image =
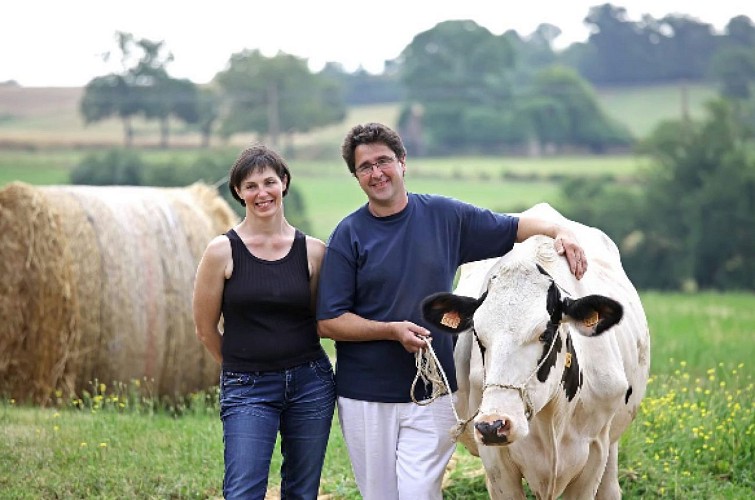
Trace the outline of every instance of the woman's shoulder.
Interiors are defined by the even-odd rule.
[[[305,235],[307,251],[308,255],[315,258],[320,258],[324,255],[326,247],[325,243],[321,240],[315,237],[309,235]]]
[[[206,249],[205,254],[210,257],[223,257],[230,255],[231,249],[230,242],[230,238],[226,234],[222,234],[214,237],[208,244]]]

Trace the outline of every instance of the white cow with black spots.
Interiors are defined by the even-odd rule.
[[[634,418],[645,393],[650,361],[650,341],[646,318],[638,294],[623,269],[617,247],[603,232],[568,220],[544,203],[524,213],[570,226],[589,258],[589,269],[580,281],[573,277],[564,258],[556,254],[552,239],[542,236],[531,237],[501,258],[464,265],[456,294],[437,294],[426,299],[422,306],[426,319],[446,331],[460,335],[455,352],[459,387],[457,410],[466,422],[459,425],[460,439],[473,454],[480,456],[485,467],[488,490],[492,499],[524,499],[522,477],[539,499],[621,498],[618,480],[618,440]]]

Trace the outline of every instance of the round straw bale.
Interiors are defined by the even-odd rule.
[[[65,367],[77,339],[78,309],[74,290],[70,256],[57,211],[49,205],[45,196],[38,190],[26,184],[13,182],[0,191],[0,310],[0,392],[3,396],[38,402],[44,401],[54,389],[62,384]]]
[[[34,219],[36,224],[57,231],[60,260],[58,268],[68,276],[67,288],[51,286],[49,294],[53,301],[60,295],[69,297],[72,327],[65,334],[65,357],[53,354],[53,359],[61,365],[56,379],[45,388],[64,388],[79,393],[95,381],[107,383],[147,379],[159,395],[176,396],[217,384],[218,367],[195,338],[191,310],[191,298],[196,267],[209,240],[236,224],[236,216],[213,188],[201,184],[185,188],[171,188],[67,186],[26,187],[26,198],[36,200],[50,211],[49,221]],[[14,291],[21,286],[19,280],[9,283],[0,296],[0,304],[10,306]],[[16,386],[6,389],[20,399],[44,400],[44,390],[33,396]],[[14,235],[6,247],[17,247],[22,254],[31,243]],[[13,332],[26,330],[27,315],[14,320]],[[44,354],[27,345],[25,354],[32,363]],[[11,263],[13,273],[21,274],[18,264]],[[26,362],[18,367],[20,373],[30,369]],[[4,377],[3,361],[0,357],[0,377]],[[54,335],[61,337],[57,326]]]

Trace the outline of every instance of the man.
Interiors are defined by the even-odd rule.
[[[403,179],[406,172],[406,151],[398,134],[382,124],[372,123],[354,126],[343,141],[342,156],[368,198],[368,203],[343,219],[331,235],[322,268],[317,313],[319,335],[336,340],[337,358],[336,377],[339,417],[358,487],[365,500],[391,500],[442,499],[441,486],[444,470],[455,448],[449,432],[455,421],[448,394],[425,406],[412,403],[411,387],[416,371],[414,355],[431,336],[422,319],[419,305],[424,297],[440,291],[450,291],[457,268],[463,263],[504,255],[518,242],[538,233],[554,237],[557,252],[565,255],[576,278],[581,278],[587,267],[584,252],[568,229],[535,219],[499,214],[445,197],[408,193]],[[432,336],[432,345],[453,391],[457,389],[453,359],[453,341],[449,335]],[[416,384],[414,397],[417,402],[430,398],[429,388]]]

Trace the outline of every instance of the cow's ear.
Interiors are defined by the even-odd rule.
[[[619,302],[601,295],[590,295],[579,299],[573,300],[569,298],[564,298],[562,302],[562,308],[563,314],[569,318],[570,322],[582,335],[589,336],[596,336],[601,334],[615,325],[623,318],[623,307]]]
[[[438,293],[427,297],[423,301],[421,306],[424,319],[431,324],[446,332],[458,334],[468,329],[472,326],[472,320],[474,313],[484,299],[485,295],[479,299],[447,293]]]

